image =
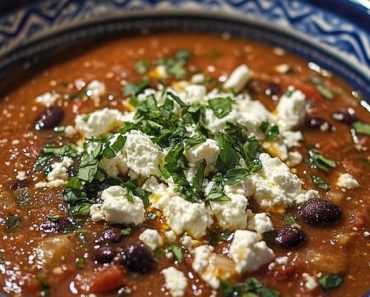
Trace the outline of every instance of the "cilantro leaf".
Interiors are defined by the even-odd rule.
[[[208,104],[213,111],[217,118],[222,118],[224,117],[231,112],[232,108],[232,99],[228,97],[227,98],[219,97],[221,98],[216,98],[209,100]]]
[[[336,168],[336,162],[333,160],[329,159],[318,153],[314,150],[310,150],[309,152],[310,158],[310,162],[313,166],[325,171],[329,171],[331,169]]]
[[[338,275],[332,274],[322,276],[319,280],[319,284],[322,289],[326,290],[335,288],[341,285],[343,281],[343,278]]]
[[[215,137],[220,149],[220,151],[216,164],[216,168],[222,173],[226,173],[229,169],[233,169],[238,163],[240,159],[237,151],[235,150],[233,141],[231,137],[225,134],[221,133],[220,133]]]
[[[148,79],[144,79],[140,82],[135,84],[136,83],[127,82],[124,87],[124,95],[127,96],[136,96],[142,92],[144,90],[149,87],[149,84]]]
[[[370,124],[369,124],[362,122],[358,122],[360,121],[356,122],[351,126],[355,129],[356,133],[368,136],[370,136]]]
[[[203,160],[200,164],[198,170],[195,175],[192,181],[192,185],[193,187],[196,192],[200,192],[202,188],[205,176],[205,170],[207,165],[205,160]]]
[[[178,246],[174,244],[170,244],[172,245],[167,246],[167,250],[173,254],[178,262],[181,263],[184,261],[184,253],[181,247]]]
[[[244,168],[235,168],[233,169],[229,169],[226,174],[225,177],[225,184],[230,186],[235,184],[241,181],[247,176],[251,173],[246,169]]]
[[[323,179],[318,176],[314,175],[311,176],[313,182],[317,188],[318,188],[325,191],[329,191],[330,189],[330,187],[328,183],[323,180]]]

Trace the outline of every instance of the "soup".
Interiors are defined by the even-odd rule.
[[[99,45],[88,45],[82,49],[72,49],[54,58],[53,62],[2,98],[0,123],[1,147],[1,268],[0,281],[4,292],[11,296],[340,296],[362,296],[369,288],[369,150],[370,137],[369,115],[361,95],[333,74],[313,63],[305,61],[280,49],[224,35],[220,36],[191,33],[168,33],[118,39]]]

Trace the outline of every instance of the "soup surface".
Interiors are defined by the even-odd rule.
[[[329,72],[279,49],[231,37],[183,33],[150,35],[119,39],[81,49],[72,49],[56,57],[49,66],[1,98],[0,137],[0,191],[1,195],[0,220],[0,282],[4,292],[11,296],[210,296],[362,296],[369,289],[370,279],[369,232],[370,118],[360,94]]]

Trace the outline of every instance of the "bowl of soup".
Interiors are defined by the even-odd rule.
[[[302,1],[37,1],[16,6],[3,6],[0,27],[1,145],[0,272],[1,296],[171,296],[175,297],[190,296],[269,296],[367,296],[369,288],[369,236],[370,118],[369,91],[368,6],[348,1],[320,4]]]

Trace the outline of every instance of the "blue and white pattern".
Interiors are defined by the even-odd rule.
[[[337,15],[325,10],[320,9],[306,1],[288,0],[178,0],[169,1],[149,0],[54,0],[31,4],[11,14],[5,15],[0,15],[0,58],[6,54],[12,52],[16,48],[68,29],[104,20],[121,19],[131,15],[144,14],[172,13],[203,14],[210,16],[214,15],[234,18],[245,22],[267,27],[279,28],[280,31],[298,35],[302,39],[309,41],[316,47],[324,48],[328,52],[351,64],[360,73],[365,77],[370,78],[370,33],[368,29],[359,26]],[[12,56],[13,60],[18,58]]]

